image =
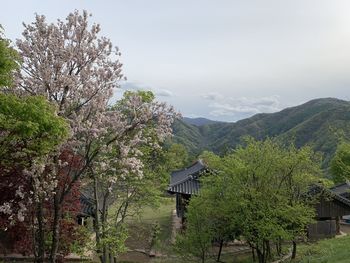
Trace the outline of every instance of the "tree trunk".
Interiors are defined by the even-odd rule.
[[[96,237],[96,241],[97,249],[96,253],[101,256],[99,257],[101,262],[104,263],[104,260],[102,255],[101,254],[101,248],[100,250],[101,242],[100,230],[99,213],[100,210],[99,205],[99,200],[97,191],[98,188],[97,181],[94,175],[91,176],[93,176],[94,186],[93,190],[94,190],[95,207],[94,224],[94,229]]]
[[[218,254],[217,258],[217,262],[220,262],[220,260],[223,244],[223,238],[220,242],[220,245]]]
[[[105,246],[103,247],[102,258],[103,259],[102,263],[107,263],[107,257],[108,255],[106,247]]]
[[[254,263],[256,261],[254,248],[252,246],[251,250],[252,252],[252,258]]]
[[[61,215],[61,203],[58,197],[58,196],[57,192],[54,198],[54,217],[52,229],[52,244],[50,254],[50,262],[52,263],[56,263],[57,259],[57,255],[59,242],[60,226],[59,226]]]
[[[257,248],[256,250],[257,254],[258,260],[259,263],[265,263],[265,260],[264,255],[261,250]]]
[[[292,251],[292,255],[291,259],[295,259],[296,257],[296,249],[297,245],[295,240],[292,241],[293,246]]]
[[[37,238],[36,237],[37,248],[37,252],[38,250],[37,256],[35,259],[35,261],[39,263],[43,263],[45,258],[45,232],[43,222],[44,215],[43,214],[43,203],[41,199],[37,204],[37,209],[36,214],[38,225],[38,229],[36,234]]]
[[[276,245],[276,251],[278,256],[280,257],[282,253],[282,249],[280,248],[282,248],[281,239],[279,238],[275,245]]]
[[[109,255],[109,263],[113,263],[113,256],[110,252]]]
[[[101,215],[101,219],[102,235],[101,233],[102,238],[105,238],[106,236],[106,229],[108,210],[107,201],[109,194],[110,193],[106,193],[103,197],[103,201]],[[103,254],[102,259],[103,257],[103,262],[101,263],[107,263],[109,257],[108,253],[108,249],[106,245],[104,245],[102,249]]]
[[[263,249],[262,253],[263,257],[263,262],[266,262],[267,257],[266,253],[267,255],[266,250],[266,242],[267,241],[263,240],[262,245],[263,245]]]
[[[270,243],[268,240],[264,242],[266,242],[266,258],[269,258],[270,260],[271,256],[271,250]]]
[[[340,218],[338,215],[336,218],[336,235],[340,235]]]

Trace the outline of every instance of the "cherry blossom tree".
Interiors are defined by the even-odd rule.
[[[57,180],[48,180],[44,190],[54,187],[53,204],[52,238],[50,256],[51,263],[56,261],[60,237],[60,221],[62,217],[64,199],[71,191],[76,182],[86,177],[89,171],[108,163],[110,159],[118,159],[118,163],[122,165],[125,176],[129,176],[128,169],[137,174],[142,174],[142,162],[137,154],[131,157],[128,153],[135,152],[134,146],[140,141],[149,141],[148,135],[143,132],[151,122],[154,126],[155,135],[161,140],[171,134],[171,124],[177,115],[172,108],[163,103],[144,101],[141,96],[136,94],[127,97],[119,107],[110,107],[109,105],[114,89],[118,88],[118,82],[124,78],[121,72],[122,65],[119,60],[120,54],[108,38],[98,36],[101,28],[98,24],[89,25],[88,21],[89,15],[85,10],[81,15],[77,10],[67,16],[65,21],[58,20],[57,23],[47,23],[44,16],[37,15],[33,23],[24,25],[23,39],[17,41],[17,47],[23,61],[22,69],[17,78],[17,94],[41,95],[56,106],[59,114],[69,122],[71,133],[67,142],[61,147],[73,152],[75,156],[79,156],[79,164],[74,167],[65,167],[71,180],[62,188],[57,187]],[[62,168],[63,163],[59,153],[53,158],[56,172]],[[29,175],[34,176],[39,171],[30,171]],[[115,154],[115,149],[119,149],[121,153]]]
[[[153,117],[148,117],[149,121],[144,124],[134,128],[132,132],[125,133],[124,136],[120,137],[119,142],[112,145],[111,151],[102,154],[96,159],[94,164],[89,171],[95,202],[95,221],[94,228],[96,235],[96,252],[100,256],[101,262],[108,262],[108,258],[114,258],[125,249],[124,244],[125,238],[127,237],[125,219],[128,217],[135,216],[143,206],[153,204],[165,188],[164,184],[167,178],[167,174],[165,170],[165,154],[163,148],[161,147],[166,135],[169,135],[171,131],[168,125],[162,127],[157,120],[158,113],[167,111],[164,104],[159,104],[154,101],[154,96],[151,92],[141,91],[136,92],[125,92],[124,97],[110,109],[120,111],[123,120],[130,125],[146,112],[152,113]]]

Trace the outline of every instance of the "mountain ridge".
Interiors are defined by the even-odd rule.
[[[198,117],[192,118],[188,117],[184,117],[183,120],[185,122],[188,124],[191,124],[197,126],[201,126],[205,125],[210,124],[221,122],[222,121],[217,121],[202,117]]]
[[[177,121],[174,125],[174,136],[173,141],[185,145],[190,154],[194,156],[198,155],[204,150],[209,150],[219,154],[235,148],[240,144],[243,136],[251,136],[259,140],[269,137],[276,137],[283,142],[293,142],[298,147],[306,145],[310,145],[314,150],[322,153],[324,157],[323,165],[327,166],[329,161],[333,155],[340,140],[337,132],[341,130],[346,138],[350,138],[350,102],[334,98],[321,98],[319,99],[314,99],[300,105],[286,108],[278,112],[272,113],[259,113],[249,118],[243,119],[233,123],[223,122],[215,122],[197,126],[181,121]]]

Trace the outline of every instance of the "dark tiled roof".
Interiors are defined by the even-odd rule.
[[[333,196],[332,197],[337,200],[350,207],[350,201],[349,199],[342,196],[331,191],[333,194]]]
[[[319,193],[323,191],[328,194],[335,200],[339,201],[340,202],[349,207],[350,207],[350,200],[339,193],[337,192],[338,190],[336,186],[331,188],[325,188],[324,186],[320,185],[314,185],[311,189],[310,193],[314,193],[315,194]]]
[[[84,185],[81,190],[80,197],[80,202],[81,208],[80,215],[85,216],[90,216],[94,217],[95,213],[96,203],[95,205],[94,191],[92,186],[90,185]],[[101,211],[101,207],[103,206],[103,193],[99,190],[98,197],[98,201],[99,211]],[[107,205],[111,205],[115,200],[112,195],[107,201]]]
[[[199,187],[199,182],[198,177],[200,177],[200,173],[206,169],[206,168],[202,161],[200,160],[199,160],[192,165],[184,169],[172,172],[170,180],[170,184],[168,188],[168,192],[179,193],[190,194],[194,194],[198,193]]]
[[[350,194],[350,183],[348,182],[346,182],[335,186],[329,189],[333,192],[339,195],[344,196],[349,196]]]
[[[174,193],[193,194],[197,194],[199,190],[200,186],[199,181],[198,179],[190,179],[181,183],[173,185],[174,186],[169,186],[169,191]]]
[[[95,214],[94,204],[92,199],[86,196],[85,194],[81,193],[80,198],[80,202],[81,208],[80,215],[85,216],[89,216],[93,217]]]

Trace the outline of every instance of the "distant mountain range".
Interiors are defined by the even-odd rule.
[[[200,117],[196,118],[194,118],[184,117],[183,120],[185,123],[197,126],[201,126],[209,124],[219,123],[219,121],[216,121]]]
[[[204,150],[209,150],[219,154],[236,147],[240,144],[243,136],[248,135],[260,140],[269,137],[276,137],[287,143],[292,142],[298,147],[306,145],[312,146],[314,150],[323,153],[323,163],[325,167],[334,154],[340,138],[339,134],[341,133],[348,138],[350,137],[350,102],[332,98],[325,98],[312,100],[304,104],[294,107],[287,108],[279,112],[258,114],[246,119],[233,123],[216,122],[202,118],[198,118],[194,119],[188,118],[178,121],[174,125],[174,142],[183,144],[193,156],[197,155]]]

